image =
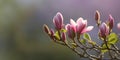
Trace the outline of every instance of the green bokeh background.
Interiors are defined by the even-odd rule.
[[[40,18],[35,16],[37,16],[36,8],[34,8],[34,5],[28,6],[25,5],[25,6],[18,2],[15,1],[17,0],[0,0],[0,60],[76,60],[77,55],[75,55],[72,51],[67,48],[57,44],[53,43],[47,35],[48,34],[45,34],[42,28],[43,23],[46,18],[41,15],[37,15],[41,17]],[[30,0],[26,1],[29,2],[29,1]]]

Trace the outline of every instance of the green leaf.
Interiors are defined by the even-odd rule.
[[[89,44],[95,45],[97,43],[93,41],[92,42],[90,35],[88,33],[84,33],[83,38],[89,42],[87,43],[91,43]]]
[[[115,33],[111,33],[108,37],[108,44],[113,44],[117,43],[118,39],[118,37]]]
[[[65,32],[64,33],[68,31],[64,29],[61,29],[61,32]]]
[[[88,33],[84,33],[83,38],[87,40],[91,40],[91,38],[89,34]]]
[[[56,40],[60,40],[60,37],[58,31],[56,31],[54,35]]]
[[[86,44],[86,41],[87,40],[83,39],[79,41],[83,44]]]
[[[104,44],[103,43],[101,52],[104,53],[108,51],[106,44]],[[112,45],[108,44],[108,48],[112,47],[110,46]]]

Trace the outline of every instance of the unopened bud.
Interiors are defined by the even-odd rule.
[[[100,21],[100,14],[98,10],[96,10],[95,17],[96,22],[99,26],[101,22]]]
[[[55,27],[57,30],[61,30],[62,29],[64,24],[63,23],[63,15],[59,12],[54,16],[53,20],[53,24],[54,22]]]
[[[52,28],[50,31],[51,35],[50,33],[50,38],[54,40],[54,30]]]
[[[65,26],[67,31],[68,35],[69,38],[74,39],[75,36],[75,32],[70,24],[68,24]]]
[[[43,25],[44,31],[48,34],[50,34],[50,31],[47,25],[45,24]]]
[[[112,29],[114,25],[114,18],[110,15],[109,14],[108,25],[110,29]]]
[[[65,42],[66,38],[66,37],[65,33],[62,33],[61,37],[63,42]]]
[[[98,10],[96,10],[95,16],[95,20],[100,20],[100,14]]]
[[[105,38],[106,38],[107,35],[108,37],[109,33],[109,28],[106,23],[102,23],[100,26],[99,30],[100,36],[100,37]]]

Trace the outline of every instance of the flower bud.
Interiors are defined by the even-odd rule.
[[[54,40],[54,30],[52,28],[50,31],[51,35],[50,33],[50,38]]]
[[[50,31],[47,25],[45,24],[43,25],[44,31],[48,34],[50,34]]]
[[[66,39],[66,37],[65,33],[62,33],[61,38],[64,43]]]
[[[110,15],[109,14],[108,25],[110,29],[112,29],[114,25],[114,18]]]
[[[61,13],[59,11],[56,15],[55,17],[54,15],[53,22],[55,26],[56,30],[61,30],[63,27],[63,17]]]
[[[107,35],[109,35],[109,28],[106,23],[102,23],[99,28],[99,31],[100,37],[105,38],[106,38]]]
[[[68,24],[65,26],[67,31],[68,35],[69,38],[74,39],[75,35],[75,31],[74,30],[70,24]]]
[[[98,25],[99,26],[101,22],[100,21],[100,14],[98,10],[96,10],[95,17],[96,22]]]
[[[120,23],[119,24],[118,22],[117,27],[120,31]]]
[[[96,22],[97,21],[100,20],[100,14],[98,10],[96,10],[95,17]]]

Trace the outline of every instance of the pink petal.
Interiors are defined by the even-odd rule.
[[[87,24],[87,20],[85,20],[81,21],[85,24]]]
[[[77,24],[76,29],[78,33],[81,33],[82,30],[84,25],[82,22],[83,20],[83,18],[79,18],[77,21]]]
[[[54,30],[52,29],[50,29],[51,35],[52,37],[54,34]]]
[[[81,17],[77,19],[76,23],[79,24],[82,22],[83,18],[81,18]]]
[[[58,19],[59,18],[55,16],[53,22],[55,26],[55,28],[59,30],[59,29],[63,28],[62,27]]]
[[[70,19],[70,24],[74,26],[76,26],[76,22],[72,19]]]
[[[77,33],[81,34],[81,33],[85,28],[85,24],[80,24],[76,26]]]
[[[87,20],[82,20],[84,19],[80,17],[77,21],[77,25],[81,27],[81,26],[85,25],[86,28],[87,24]]]
[[[88,26],[88,27],[84,29],[81,33],[83,33],[91,31],[94,27],[95,26]]]
[[[87,20],[83,20],[83,18],[79,18],[77,21],[77,24],[76,29],[78,33],[82,33],[82,32],[85,28],[87,25]]]
[[[70,29],[70,24],[66,24],[68,25],[65,25],[65,29],[68,30]]]
[[[70,19],[70,23],[72,28],[75,33],[76,31],[76,25],[77,25],[75,21],[72,19]]]
[[[62,33],[61,37],[63,42],[65,42],[66,38],[66,37],[65,33]]]
[[[59,30],[63,27],[64,23],[63,25],[63,17],[61,13],[59,12],[54,16],[53,21],[54,24],[56,29]]]
[[[56,15],[56,16],[58,19],[61,26],[63,23],[63,16],[59,11]]]

